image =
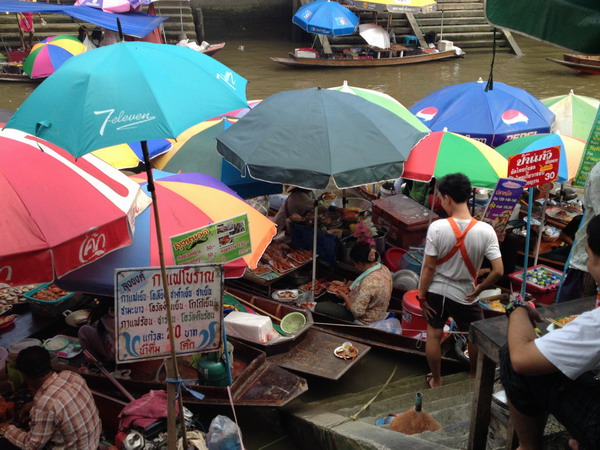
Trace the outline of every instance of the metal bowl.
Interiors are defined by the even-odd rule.
[[[419,284],[420,276],[414,272],[410,270],[403,269],[396,272],[392,275],[393,283],[393,287],[399,290],[404,291],[408,291],[412,290],[417,289]]]

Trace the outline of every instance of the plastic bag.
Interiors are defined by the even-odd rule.
[[[379,329],[384,331],[398,334],[402,334],[402,329],[400,321],[396,317],[392,317],[380,321],[374,322],[368,326]]]
[[[228,416],[218,415],[211,422],[206,438],[207,446],[209,450],[241,450],[242,446],[240,440],[241,435],[238,427]]]

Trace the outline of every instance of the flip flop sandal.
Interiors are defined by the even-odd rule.
[[[432,373],[428,373],[425,377],[425,380],[429,388],[434,388],[431,386],[431,382],[433,379],[433,375]]]

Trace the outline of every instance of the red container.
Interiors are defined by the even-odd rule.
[[[400,248],[394,247],[387,250],[384,255],[384,263],[392,273],[401,270],[400,262],[404,256],[407,252],[407,250]]]
[[[420,304],[417,299],[418,290],[414,290],[408,291],[404,294],[402,302],[403,308],[401,326],[402,324],[402,334],[406,336],[413,337],[419,335],[427,330],[427,322],[423,315],[423,314]]]
[[[29,55],[30,51],[31,50],[8,50],[7,53],[8,61],[11,62],[21,62]]]
[[[554,302],[560,282],[559,282],[563,273],[547,266],[540,264],[527,269],[531,271],[537,268],[542,268],[551,273],[557,276],[558,281],[548,286],[542,287],[529,281],[526,284],[526,292],[532,295],[537,302],[546,305],[552,305]],[[522,276],[523,270],[515,272],[508,275],[512,283],[512,291],[520,291],[523,281]]]
[[[375,225],[387,227],[388,231],[386,237],[386,241],[391,242],[399,247],[407,249],[412,246],[420,246],[424,241],[430,221],[437,220],[438,216],[411,198],[400,194],[373,201],[372,218]]]

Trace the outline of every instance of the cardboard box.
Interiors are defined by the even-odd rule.
[[[372,218],[375,225],[387,227],[388,231],[386,236],[386,240],[402,248],[407,249],[412,246],[420,246],[423,242],[426,236],[428,226],[431,221],[439,219],[437,215],[411,198],[400,194],[373,201]]]

